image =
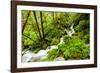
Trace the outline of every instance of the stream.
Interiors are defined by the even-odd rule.
[[[41,60],[39,59],[46,58],[48,54],[48,51],[50,51],[54,49],[58,49],[58,45],[60,45],[60,44],[64,43],[63,38],[64,37],[61,37],[60,41],[61,42],[57,45],[48,46],[46,49],[47,50],[41,50],[37,53],[34,53],[30,51],[27,51],[22,57],[22,62],[37,62]],[[62,57],[59,57],[54,60],[56,61],[62,61],[66,60]]]
[[[60,43],[57,45],[48,46],[46,49],[47,50],[41,50],[37,53],[34,53],[30,51],[26,51],[24,55],[22,55],[22,62],[37,62],[41,60],[39,59],[46,58],[48,54],[48,51],[52,50],[56,48],[57,50],[58,46],[59,45],[64,43],[64,39],[63,35],[60,39]],[[67,32],[67,35],[70,37],[72,37],[72,34],[76,33],[75,32],[73,28],[73,24],[70,28],[70,31]],[[55,61],[64,61],[66,60],[62,57],[59,57],[54,60]]]

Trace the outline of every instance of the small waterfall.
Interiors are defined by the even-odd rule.
[[[22,55],[22,62],[31,62],[38,61],[42,58],[47,57],[48,53],[47,52],[54,49],[58,49],[58,45],[60,45],[64,43],[64,38],[63,35],[60,39],[60,43],[57,45],[48,46],[46,49],[47,50],[41,50],[37,53],[29,52],[31,51],[26,51],[25,54]],[[60,60],[64,60],[64,59],[60,57],[61,58],[57,58],[56,61]]]
[[[60,43],[58,45],[64,44],[64,39],[63,35],[60,39]]]
[[[48,46],[46,50],[49,51],[54,49],[58,49],[58,45],[51,45],[53,46]]]
[[[72,30],[68,31],[67,30],[67,34],[71,37],[73,36],[71,35],[75,33],[74,27],[73,29],[73,25],[69,28]]]
[[[41,50],[36,54],[32,52],[27,51],[26,54],[25,53],[22,57],[22,62],[28,62],[41,60],[39,59],[47,55],[47,51],[45,50]]]
[[[33,53],[29,51],[27,51],[22,57],[22,62],[27,62],[31,61],[32,57],[35,56],[35,53]]]

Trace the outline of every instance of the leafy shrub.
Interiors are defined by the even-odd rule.
[[[42,49],[46,49],[48,46],[53,45],[58,45],[58,46],[58,49],[54,49],[48,52],[48,55],[46,59],[45,60],[51,61],[60,56],[63,56],[66,60],[73,59],[89,59],[90,57],[90,47],[89,43],[90,43],[89,29],[90,25],[89,27],[90,22],[89,19],[89,14],[85,13],[80,13],[64,12],[49,12],[43,11],[41,16],[40,14],[40,11],[34,11],[34,14],[32,10],[29,17],[29,18],[27,16],[29,10],[22,10],[22,26],[23,26],[27,19],[28,18],[28,19],[27,23],[23,32],[22,33],[22,46],[23,50],[25,49],[33,51],[36,53],[40,50]],[[66,31],[71,30],[70,27],[72,25],[75,30],[75,34],[72,34],[75,36],[69,37],[66,32]],[[64,37],[64,41],[65,43],[59,45],[57,44],[60,42],[60,38],[63,36]],[[28,47],[31,46],[31,49]],[[42,23],[41,21],[42,18]],[[36,15],[36,19],[35,17]],[[43,25],[43,29],[42,27]],[[43,34],[44,32],[44,36]]]
[[[65,40],[66,38],[65,43],[62,44],[58,46],[58,49],[54,49],[48,52],[48,55],[46,60],[49,60],[50,61],[55,59],[60,56],[63,56],[66,60],[73,59],[71,60],[78,59],[89,59],[90,57],[90,51],[89,47],[90,49],[89,44],[85,44],[84,41],[77,37],[69,38],[71,37],[65,36]]]
[[[56,45],[60,42],[58,38],[53,38],[51,44],[52,45]]]
[[[55,59],[60,56],[60,51],[58,49],[54,49],[49,51],[48,50],[48,55],[46,59],[45,60],[49,61],[53,61]]]
[[[67,40],[65,40],[65,44],[61,44],[58,48],[59,49],[61,53],[59,54],[62,54],[65,59],[82,59],[89,58],[89,53],[90,55],[89,50],[89,45],[87,45],[84,43],[85,42],[80,39],[81,38],[75,37],[72,38],[68,37],[70,38],[66,37]]]

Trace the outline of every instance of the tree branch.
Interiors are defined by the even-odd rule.
[[[28,36],[23,34],[23,35],[33,41],[35,41],[33,39]]]

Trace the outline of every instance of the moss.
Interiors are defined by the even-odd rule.
[[[60,38],[53,38],[51,44],[52,45],[56,45],[60,42],[59,39]]]

